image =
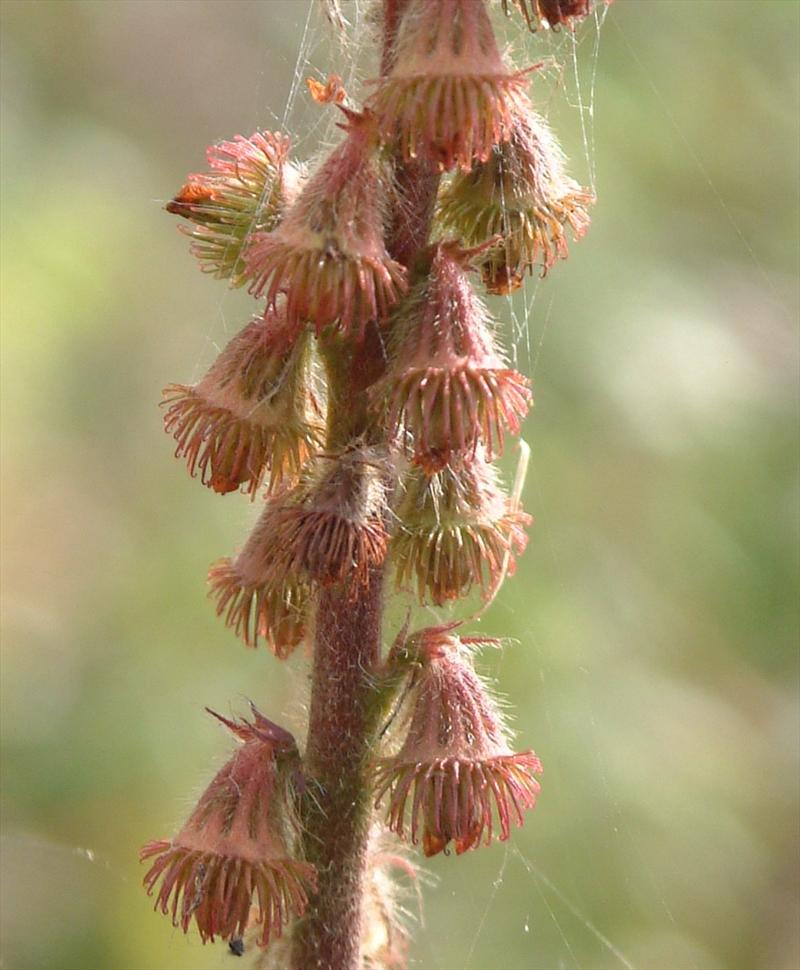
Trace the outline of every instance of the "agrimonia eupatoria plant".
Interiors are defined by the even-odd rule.
[[[508,837],[537,801],[541,764],[533,751],[515,751],[496,704],[472,666],[472,656],[488,639],[465,635],[457,622],[413,630],[409,620],[384,653],[383,604],[389,588],[406,590],[437,608],[477,590],[489,601],[524,549],[529,518],[503,488],[493,464],[531,407],[530,383],[505,360],[482,290],[494,295],[516,290],[536,267],[546,274],[588,228],[590,195],[569,178],[559,145],[529,98],[536,68],[511,68],[497,46],[491,19],[494,6],[532,28],[570,29],[590,12],[591,0],[385,0],[375,5],[383,37],[380,74],[359,106],[348,99],[339,81],[308,83],[315,98],[340,112],[341,141],[313,172],[294,160],[285,134],[261,132],[210,147],[207,172],[192,175],[166,209],[179,216],[203,271],[249,290],[261,305],[196,385],[171,384],[164,392],[164,422],[191,474],[220,495],[240,491],[264,502],[253,531],[236,555],[213,564],[208,581],[217,612],[248,647],[263,643],[281,661],[307,640],[313,653],[308,731],[302,755],[293,737],[253,708],[251,721],[219,718],[239,745],[175,838],[145,845],[146,887],[161,911],[186,932],[194,925],[203,941],[226,940],[234,954],[253,944],[261,966],[300,970],[372,970],[404,967],[408,936],[392,874],[416,875],[412,862],[388,840],[403,840],[429,856],[470,851]],[[326,5],[333,24],[343,23],[338,2]]]

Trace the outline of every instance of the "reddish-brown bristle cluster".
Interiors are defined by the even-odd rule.
[[[474,161],[488,158],[494,145],[508,138],[514,105],[522,99],[528,82],[527,71],[505,76],[483,77],[455,76],[406,78],[398,79],[375,102],[383,120],[383,126],[387,137],[398,137],[405,157],[410,160],[423,159],[430,161],[446,172],[456,167],[469,171]]]
[[[255,647],[261,639],[278,659],[286,659],[304,639],[307,625],[307,614],[310,603],[310,588],[303,581],[288,577],[280,581],[274,580],[270,574],[256,578],[245,573],[238,560],[224,558],[209,569],[208,578],[211,596],[215,599],[217,613],[248,646]]]
[[[404,272],[398,264],[366,251],[355,255],[343,248],[341,238],[334,234],[315,233],[315,239],[303,239],[299,233],[291,240],[288,227],[286,233],[255,239],[249,253],[249,261],[256,279],[252,291],[256,297],[265,296],[269,303],[274,303],[282,293],[286,295],[286,314],[296,322],[307,321],[313,325],[317,334],[334,325],[361,338],[369,321],[384,316],[405,286]]]
[[[368,584],[370,571],[380,565],[385,557],[388,537],[385,527],[379,518],[367,519],[361,522],[342,516],[336,512],[317,509],[312,507],[286,506],[275,526],[276,539],[284,548],[292,550],[289,568],[305,573],[324,586],[341,583],[346,579],[351,579],[356,588]]]
[[[185,458],[190,474],[222,495],[242,487],[254,498],[268,472],[271,489],[287,478],[296,477],[320,438],[320,427],[314,416],[315,403],[308,386],[306,338],[288,340],[285,319],[280,312],[253,321],[230,341],[205,376],[196,386],[173,384],[164,389],[165,429],[176,441],[176,456]]]
[[[209,583],[218,613],[247,645],[254,646],[262,638],[275,655],[285,659],[303,639],[313,586],[346,585],[351,596],[369,583],[371,571],[381,565],[387,553],[389,537],[386,525],[385,462],[373,451],[356,449],[335,457],[320,457],[298,484],[275,495],[266,505],[242,551],[233,559],[223,559],[209,570]]]
[[[250,233],[273,229],[279,222],[286,207],[296,195],[300,175],[288,159],[289,139],[277,133],[256,132],[249,138],[238,136],[232,141],[224,141],[210,147],[207,152],[209,172],[193,174],[179,192],[166,206],[167,211],[191,222],[194,226],[181,228],[193,239],[192,250],[204,270],[220,278],[228,278],[235,287],[245,282],[248,275],[241,254]]]
[[[473,461],[465,461],[429,477],[421,471],[411,475],[406,481],[406,491],[397,511],[401,524],[392,541],[392,553],[396,566],[398,587],[414,587],[420,599],[442,605],[466,595],[475,585],[489,599],[506,570],[510,574],[514,569],[514,554],[524,551],[527,539],[524,529],[531,521],[529,516],[513,508],[498,487],[492,467],[478,457]]]
[[[496,241],[479,260],[484,283],[490,293],[499,294],[516,290],[541,258],[542,274],[568,256],[567,227],[577,239],[584,235],[589,225],[588,207],[593,201],[592,195],[567,176],[562,153],[547,125],[528,105],[516,113],[508,140],[495,148],[490,158],[467,173],[457,175],[442,193],[440,213],[444,225],[471,245],[479,245],[496,237]]]
[[[251,498],[255,498],[269,470],[270,489],[286,478],[296,477],[312,450],[316,437],[311,427],[299,429],[284,425],[278,427],[261,425],[248,418],[238,418],[228,409],[211,405],[192,386],[170,385],[164,390],[164,403],[167,408],[164,419],[165,430],[177,441],[176,457],[184,457],[190,474],[199,476],[203,484],[222,494],[238,490],[243,484]]]
[[[252,925],[256,927],[256,943],[263,948],[282,934],[286,922],[304,912],[315,883],[313,866],[290,859],[280,859],[263,862],[245,860],[182,848],[167,841],[156,841],[144,846],[140,854],[141,861],[155,858],[143,881],[150,896],[159,884],[154,908],[171,917],[174,926],[186,933],[194,919],[203,943],[241,938]]]
[[[385,402],[390,429],[406,431],[413,446],[414,459],[431,475],[449,463],[452,457],[474,454],[480,442],[487,460],[502,454],[505,429],[519,434],[521,419],[527,414],[531,398],[528,379],[506,366],[496,343],[489,315],[470,285],[464,253],[441,244],[435,250],[429,274],[417,284],[396,313],[394,347],[386,376],[372,392],[377,403]]]
[[[500,56],[484,3],[471,0],[442,0],[434,4],[427,0],[409,0],[396,38],[393,67],[370,101],[383,137],[396,143],[406,160],[421,159],[448,171],[455,167],[468,172],[475,162],[487,159],[494,145],[507,139],[514,110],[524,96],[528,72],[510,72]]]
[[[540,786],[534,775],[542,770],[540,762],[532,752],[513,753],[509,747],[497,708],[475,673],[457,638],[433,629],[431,639],[418,635],[421,667],[414,690],[413,704],[406,740],[396,756],[382,761],[377,771],[377,800],[388,794],[387,825],[401,837],[422,845],[426,856],[445,851],[452,840],[458,854],[498,838],[508,839],[512,822],[522,825],[524,811],[534,807]]]
[[[311,322],[318,334],[331,325],[361,339],[368,322],[383,317],[405,289],[405,269],[388,255],[384,240],[384,199],[386,188],[375,154],[377,143],[372,114],[350,115],[347,138],[311,178],[276,232],[255,235],[247,253],[249,270],[254,280],[250,290],[256,297],[265,296],[270,305],[285,293],[287,318],[299,327]]]
[[[277,503],[270,521],[270,535],[275,548],[274,559],[277,570],[286,575],[301,575],[324,586],[347,582],[353,593],[368,583],[371,570],[380,566],[385,557],[389,538],[386,526],[385,465],[370,451],[353,450],[334,458],[320,458],[320,469]]]
[[[314,867],[289,855],[283,834],[282,807],[286,786],[278,760],[281,756],[296,760],[298,752],[290,735],[254,710],[255,723],[231,720],[215,715],[243,743],[208,786],[185,825],[174,839],[150,842],[141,849],[141,860],[153,860],[143,882],[150,895],[157,890],[155,908],[172,917],[173,925],[187,932],[192,921],[196,923],[203,942],[240,937],[250,926],[257,925],[261,947],[280,935],[287,920],[303,913],[317,882]]]

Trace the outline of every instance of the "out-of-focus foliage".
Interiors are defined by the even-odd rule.
[[[797,48],[800,7],[792,2],[616,0],[599,34],[591,21],[578,32],[577,61],[589,148],[583,146],[571,34],[531,36],[501,25],[519,55],[556,58],[534,82],[537,100],[560,134],[584,184],[596,166],[598,199],[590,232],[544,282],[533,283],[529,336],[515,341],[521,366],[535,375],[536,407],[526,429],[534,453],[525,502],[537,518],[528,552],[480,628],[518,641],[485,661],[518,712],[516,727],[545,763],[541,803],[510,844],[431,864],[440,886],[429,898],[413,966],[424,968],[797,968],[797,716]],[[160,427],[159,391],[168,382],[197,379],[221,342],[249,319],[248,299],[199,274],[162,204],[203,161],[203,148],[214,140],[282,123],[305,21],[313,66],[347,75],[355,48],[338,50],[315,3],[241,0],[51,2],[6,0],[2,5],[3,467],[4,473],[2,967],[155,970],[230,966],[224,947],[201,947],[152,914],[140,886],[137,846],[170,833],[229,745],[201,707],[243,710],[243,698],[297,726],[306,683],[302,656],[282,666],[265,652],[248,652],[217,622],[205,597],[205,567],[240,544],[255,511],[242,496],[218,497],[188,479]],[[333,117],[300,92],[289,115],[302,152],[315,152]],[[349,1],[342,9],[351,20],[365,11]]]

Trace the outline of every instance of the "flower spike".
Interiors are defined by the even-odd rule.
[[[383,317],[405,289],[405,269],[390,257],[384,244],[383,176],[375,157],[377,134],[371,113],[358,114],[340,105],[346,119],[347,138],[310,179],[276,232],[255,235],[247,252],[248,268],[254,279],[250,292],[257,296],[265,295],[271,305],[285,291],[287,319],[297,328],[312,322],[318,334],[328,326],[336,325],[344,332],[362,338],[368,322]]]
[[[352,70],[307,78],[308,93],[339,132],[313,166],[291,161],[287,136],[261,132],[210,147],[206,172],[192,176],[166,207],[179,220],[204,271],[245,287],[260,309],[195,385],[171,384],[164,392],[164,425],[189,472],[218,493],[263,494],[264,503],[240,549],[210,566],[207,587],[218,617],[250,648],[263,643],[281,661],[302,647],[311,662],[305,755],[290,734],[253,708],[243,718],[209,711],[238,741],[238,751],[215,776],[177,836],[143,846],[146,891],[174,924],[239,956],[259,946],[257,970],[285,970],[288,966],[407,970],[411,927],[403,893],[425,881],[404,854],[460,854],[508,837],[538,800],[541,765],[533,750],[515,751],[496,702],[471,664],[473,654],[502,641],[467,634],[458,619],[410,635],[414,601],[434,611],[480,617],[491,607],[526,543],[530,517],[520,508],[531,448],[521,439],[510,495],[492,463],[521,429],[532,403],[531,382],[514,368],[484,293],[509,293],[537,268],[544,276],[588,226],[590,195],[568,176],[566,161],[527,91],[550,58],[519,71],[498,44],[491,23],[516,7],[516,29],[570,30],[602,0],[386,0],[362,23],[346,24],[343,0],[315,0],[348,45],[350,35],[375,27],[380,74],[361,92]],[[388,586],[403,593],[395,630],[386,631]]]
[[[576,239],[584,235],[589,225],[588,206],[594,201],[591,195],[565,174],[563,154],[545,121],[529,107],[516,113],[509,140],[495,148],[490,158],[471,172],[457,175],[441,195],[439,213],[443,226],[461,236],[468,245],[477,245],[497,235],[499,240],[480,261],[484,283],[491,294],[503,294],[519,288],[526,272],[531,272],[541,254],[543,274],[568,255],[566,227],[570,227]]]
[[[193,919],[204,941],[240,939],[250,925],[259,927],[257,944],[264,946],[279,936],[288,920],[305,912],[309,894],[317,887],[314,867],[288,855],[281,817],[287,782],[280,765],[281,758],[297,761],[297,751],[291,736],[254,710],[255,724],[242,720],[235,722],[214,714],[241,741],[241,747],[213,779],[186,823],[174,839],[150,842],[141,849],[141,860],[153,859],[143,882],[150,896],[157,890],[155,908],[172,917],[173,924],[187,933]],[[273,739],[264,725],[271,724]]]
[[[434,248],[429,274],[412,289],[395,314],[395,346],[386,376],[373,390],[373,399],[385,401],[389,428],[394,431],[405,429],[413,445],[414,458],[429,474],[441,470],[454,455],[474,454],[479,441],[483,443],[486,457],[490,460],[503,452],[504,428],[516,435],[531,402],[529,380],[507,366],[496,347],[488,312],[472,288],[467,273],[472,253],[442,242]]]
[[[397,755],[380,761],[377,774],[376,805],[388,794],[387,823],[392,830],[415,845],[421,840],[426,857],[446,851],[453,840],[457,854],[489,844],[496,835],[502,842],[509,838],[512,821],[522,826],[525,811],[534,807],[540,786],[535,777],[542,770],[540,761],[532,751],[514,753],[508,745],[499,712],[470,663],[467,651],[458,638],[439,627],[420,632],[415,638],[421,665],[413,692],[413,704],[406,740]]]
[[[498,50],[484,0],[408,0],[395,43],[393,67],[369,102],[376,112],[383,137],[389,141],[397,140],[405,160],[421,158],[447,171],[455,167],[467,172],[475,162],[488,159],[493,146],[509,137],[511,116],[523,97],[529,71],[509,72]]]
[[[223,141],[208,148],[207,155],[210,172],[190,175],[187,183],[166,206],[166,211],[186,218],[194,226],[181,228],[192,238],[192,253],[199,259],[202,269],[218,278],[229,278],[232,286],[240,286],[249,279],[242,256],[242,249],[249,235],[257,231],[270,231],[278,225],[285,208],[296,196],[301,179],[300,171],[288,160],[289,138],[276,133],[257,132],[248,138],[238,136],[232,141]]]
[[[270,472],[270,489],[287,477],[295,477],[312,450],[318,445],[322,428],[310,418],[316,406],[308,387],[308,344],[305,334],[295,340],[281,314],[273,311],[263,319],[254,320],[230,341],[203,379],[193,386],[171,384],[164,390],[165,429],[177,442],[176,457],[185,457],[191,476],[199,473],[202,482],[221,494],[243,487],[254,498],[266,474]]]
[[[392,541],[392,555],[396,565],[396,583],[399,589],[413,584],[421,602],[431,601],[436,605],[442,605],[467,594],[474,585],[479,586],[485,599],[490,599],[506,570],[511,575],[515,566],[513,552],[522,553],[527,542],[524,528],[532,521],[529,515],[512,507],[498,485],[494,468],[478,458],[473,461],[460,461],[429,477],[417,469],[412,470],[406,482],[406,491],[397,510],[400,526]]]

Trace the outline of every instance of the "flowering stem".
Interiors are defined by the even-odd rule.
[[[295,970],[346,970],[406,966],[407,935],[392,900],[390,869],[414,867],[382,846],[390,831],[432,857],[454,845],[457,855],[508,835],[537,801],[541,764],[532,751],[513,752],[496,706],[472,666],[471,651],[488,640],[454,635],[455,623],[410,632],[410,615],[385,657],[381,648],[387,555],[397,584],[440,607],[479,587],[489,602],[525,544],[529,516],[502,491],[493,462],[502,452],[505,433],[518,435],[531,402],[530,381],[510,367],[494,336],[494,322],[469,275],[478,270],[485,290],[498,296],[518,289],[541,260],[543,273],[568,255],[566,234],[584,235],[592,196],[567,176],[557,143],[525,91],[531,69],[519,71],[503,59],[492,29],[490,0],[383,0],[382,77],[357,111],[333,74],[327,85],[309,81],[314,100],[339,104],[345,136],[312,174],[289,157],[289,137],[263,131],[209,148],[207,173],[192,175],[166,208],[183,219],[202,267],[266,300],[264,312],[233,337],[198,384],[168,386],[165,425],[191,475],[220,494],[246,491],[254,500],[269,477],[263,510],[243,549],[211,566],[209,580],[218,613],[249,647],[261,642],[284,660],[314,631],[310,710],[304,763],[291,736],[253,708],[253,722],[219,717],[243,746],[218,774],[175,839],[149,842],[140,854],[151,863],[144,882],[157,907],[185,932],[195,923],[204,942],[220,938],[240,953],[244,935],[266,951],[258,966]],[[506,0],[532,25],[569,26],[590,14],[593,0]],[[402,708],[405,741],[385,747],[380,740]],[[316,393],[316,355],[325,363],[324,392]],[[329,16],[342,27],[338,0],[326,0]],[[373,801],[381,803],[382,820],[373,819]],[[452,172],[440,193],[440,171]]]
[[[354,597],[345,585],[323,589],[318,602],[309,727],[304,767],[309,781],[302,817],[305,858],[318,869],[319,886],[305,917],[297,924],[293,936],[291,970],[360,970],[361,913],[373,792],[368,766],[380,725],[374,714],[374,679],[381,657],[384,569],[372,570],[370,583]],[[383,370],[383,347],[375,329],[368,331],[366,340],[348,355],[338,346],[324,347],[329,385],[328,448],[339,450],[366,432],[366,388]],[[440,176],[420,162],[410,165],[397,160],[395,178],[401,201],[391,214],[391,234],[387,247],[394,258],[408,266],[427,240]],[[391,45],[398,19],[406,0],[385,0],[383,73],[391,67]]]

